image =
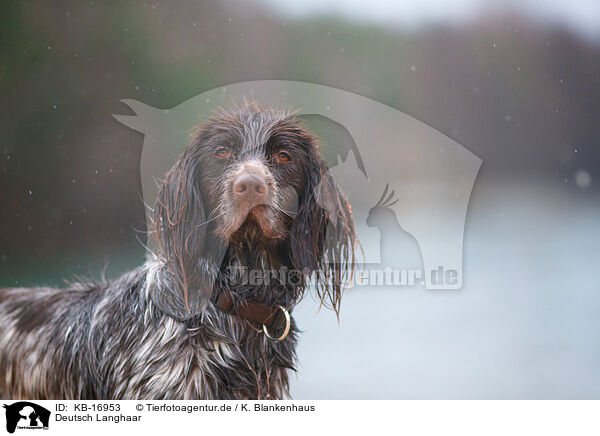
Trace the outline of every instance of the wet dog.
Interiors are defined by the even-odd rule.
[[[37,399],[275,399],[288,397],[288,372],[294,368],[297,327],[289,314],[311,284],[323,302],[338,311],[343,285],[354,265],[355,234],[351,209],[320,156],[317,140],[293,114],[247,104],[220,112],[195,129],[190,142],[172,169],[163,177],[150,228],[153,245],[144,265],[113,281],[104,283],[75,283],[65,289],[41,288],[0,289],[0,392],[3,397]]]

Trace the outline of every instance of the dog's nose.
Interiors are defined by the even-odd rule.
[[[235,181],[233,186],[234,194],[239,198],[248,198],[261,199],[267,194],[267,185],[263,177],[253,174],[243,174]]]

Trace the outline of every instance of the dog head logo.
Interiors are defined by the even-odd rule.
[[[50,415],[50,411],[34,403],[22,401],[23,402],[17,402],[10,405],[4,405],[6,418],[6,428],[9,433],[14,433],[17,428],[22,429],[48,429]]]
[[[131,116],[115,115],[117,120],[145,135],[141,165],[141,175],[144,201],[150,206],[154,204],[158,191],[156,182],[173,164],[189,139],[189,132],[196,125],[209,117],[216,108],[251,99],[270,107],[293,108],[322,141],[321,155],[329,166],[329,175],[335,179],[352,206],[357,234],[364,254],[363,264],[370,268],[382,267],[417,268],[423,270],[421,283],[428,289],[458,289],[462,287],[463,251],[463,237],[468,203],[482,160],[450,138],[421,122],[395,109],[370,99],[342,90],[325,86],[291,81],[267,80],[237,83],[205,92],[171,109],[159,110],[133,100],[123,100],[136,114]],[[333,133],[324,131],[322,120],[327,120]],[[326,201],[327,196],[317,193],[317,197]]]

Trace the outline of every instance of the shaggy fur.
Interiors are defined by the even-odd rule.
[[[249,301],[294,308],[311,281],[323,302],[338,311],[343,284],[353,268],[355,236],[350,207],[329,174],[317,150],[317,141],[293,115],[248,104],[218,114],[194,131],[191,141],[162,183],[150,228],[154,243],[146,264],[109,283],[77,283],[65,289],[37,288],[0,289],[0,397],[18,399],[280,399],[288,396],[288,371],[294,368],[297,329],[292,319],[291,333],[279,343],[265,337],[260,326],[214,306],[214,296],[225,289],[234,296],[234,305]],[[268,191],[258,202],[234,193],[235,180],[248,173],[262,182]],[[246,270],[277,271],[296,274],[295,280],[272,280],[254,284],[240,279]]]

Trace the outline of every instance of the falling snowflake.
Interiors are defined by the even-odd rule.
[[[576,172],[574,176],[575,180],[577,186],[581,188],[588,188],[591,184],[591,178],[590,174],[586,171],[582,169],[581,169],[577,171]]]

